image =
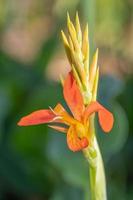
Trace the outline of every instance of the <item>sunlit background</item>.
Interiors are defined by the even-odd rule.
[[[98,126],[97,131],[105,165],[107,180],[108,200],[133,200],[133,91],[133,4],[132,0],[29,0],[0,0],[0,200],[89,200],[88,171],[88,166],[81,153],[72,153],[67,148],[65,135],[57,133],[49,128],[45,125],[41,125],[32,127],[18,127],[16,124],[20,118],[34,110],[56,105],[59,101],[63,103],[62,89],[59,80],[60,73],[64,76],[69,71],[70,67],[66,58],[61,39],[60,30],[63,29],[66,31],[66,14],[68,10],[73,20],[78,10],[83,29],[87,21],[89,24],[89,31],[91,50],[91,57],[98,46],[99,50],[99,62],[101,78],[100,79],[98,100],[113,112],[115,117],[115,124],[112,132],[108,135],[104,134]]]

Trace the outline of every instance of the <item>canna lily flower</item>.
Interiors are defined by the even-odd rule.
[[[48,126],[60,132],[65,133],[67,141],[68,148],[74,152],[82,150],[85,157],[89,163],[90,167],[90,184],[91,198],[97,200],[107,200],[106,189],[106,183],[103,163],[95,131],[94,118],[96,112],[98,116],[99,123],[104,132],[108,133],[113,127],[114,119],[112,113],[102,106],[97,100],[97,95],[99,75],[99,67],[97,66],[98,56],[98,51],[97,49],[90,64],[89,55],[89,50],[88,25],[87,24],[84,31],[82,35],[78,13],[76,13],[75,26],[72,22],[68,13],[67,18],[67,23],[68,33],[67,35],[61,30],[62,38],[65,49],[71,68],[71,70],[64,81],[61,77],[61,81],[63,86],[63,93],[65,101],[71,112],[71,114],[65,110],[63,106],[59,103],[53,108],[38,110],[20,119],[18,123],[19,126],[28,126],[33,125],[44,124],[48,123]]]
[[[59,102],[54,108],[38,110],[22,118],[21,119],[18,123],[19,126],[26,126],[42,124],[49,123],[53,123],[53,125],[48,126],[58,131],[65,133],[67,138],[67,144],[70,150],[74,151],[79,151],[89,146],[89,143],[91,139],[92,134],[89,130],[89,120],[91,115],[97,112],[100,125],[104,132],[108,132],[112,129],[113,123],[113,116],[109,111],[96,101],[91,101],[91,103],[86,106],[84,104],[83,97],[77,84],[76,80],[75,80],[72,72],[69,72],[68,76],[67,77],[64,82],[63,88],[63,92],[64,98],[72,114],[71,116],[63,107]]]

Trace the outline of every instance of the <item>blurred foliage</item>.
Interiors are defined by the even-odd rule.
[[[89,199],[88,175],[88,166],[81,153],[73,153],[68,150],[66,143],[66,139],[63,134],[59,134],[44,125],[29,127],[17,127],[17,122],[21,117],[34,110],[55,105],[58,101],[64,104],[61,85],[54,81],[50,81],[45,72],[54,56],[61,49],[59,41],[59,31],[63,27],[67,9],[73,17],[77,8],[84,24],[86,20],[89,22],[92,53],[95,47],[95,43],[99,45],[101,52],[100,57],[102,57],[100,63],[102,72],[99,87],[98,100],[112,111],[115,117],[115,124],[112,132],[108,135],[103,134],[100,128],[97,125],[97,133],[104,159],[107,177],[108,195],[109,200],[133,200],[133,173],[132,169],[133,163],[133,126],[132,122],[133,118],[133,94],[132,90],[133,86],[132,69],[132,36],[133,31],[132,14],[133,8],[131,0],[107,1],[103,0],[63,1],[58,0],[54,1],[50,0],[33,1],[1,0],[0,9],[0,38],[1,42],[0,53],[0,199],[4,200],[11,199],[48,199],[52,200],[81,199]],[[106,74],[102,67],[105,63],[106,58],[111,67]],[[116,58],[115,63],[111,61],[112,56]],[[53,71],[59,71],[56,67]],[[35,52],[32,52],[34,46]],[[33,41],[34,45],[30,42]],[[117,69],[117,75],[115,70]]]

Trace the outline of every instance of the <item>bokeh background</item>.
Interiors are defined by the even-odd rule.
[[[34,110],[56,105],[59,101],[64,104],[62,93],[62,89],[59,80],[60,73],[64,76],[70,69],[65,54],[61,40],[60,31],[62,29],[66,30],[66,13],[68,10],[73,20],[75,15],[76,10],[78,10],[83,29],[87,21],[89,24],[89,30],[91,49],[91,58],[97,46],[99,49],[99,62],[101,78],[100,79],[98,100],[102,103],[114,113],[115,119],[115,124],[112,132],[108,135],[103,134],[98,126],[97,131],[105,165],[107,179],[108,197],[109,200],[133,200],[133,92],[133,0],[127,0],[45,0],[0,0],[0,200],[76,200],[89,199],[88,174],[88,166],[81,153],[73,153],[68,150],[65,136],[52,130],[45,125],[41,125],[32,127],[18,127],[16,124],[20,118]]]

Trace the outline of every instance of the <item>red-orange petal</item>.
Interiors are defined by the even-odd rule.
[[[71,111],[74,117],[78,120],[82,119],[81,118],[81,116],[84,110],[83,98],[78,87],[76,83],[76,81],[73,76],[71,71],[70,73],[69,71],[69,73],[64,83],[64,87],[63,92],[65,100]]]
[[[88,142],[87,138],[85,137],[81,138],[81,139],[78,137],[76,132],[74,126],[70,126],[70,127],[67,133],[67,143],[70,150],[74,152],[79,151],[87,147],[89,143]]]
[[[20,119],[20,121],[18,123],[19,126],[25,126],[36,125],[50,122],[54,121],[57,117],[52,111],[47,109],[48,110],[41,110],[35,111],[28,115]]]
[[[98,112],[98,116],[100,125],[105,132],[109,132],[112,129],[114,121],[114,118],[111,112],[110,112],[100,104],[97,102],[93,102],[89,105],[88,105],[84,113],[84,121],[86,122],[89,116],[95,112]]]

